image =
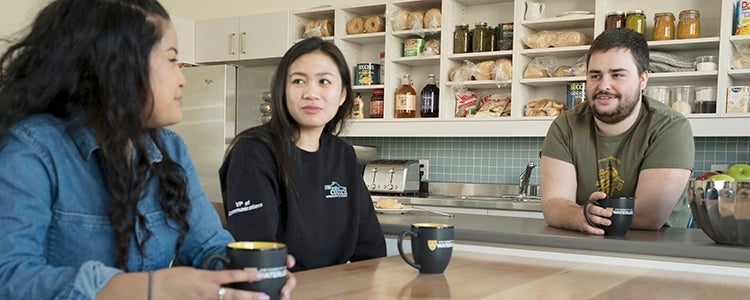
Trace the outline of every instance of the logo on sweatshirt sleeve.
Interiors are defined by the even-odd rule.
[[[331,181],[333,182],[329,185],[325,185],[324,188],[327,192],[326,198],[347,198],[348,196],[347,187],[341,185],[335,181]]]

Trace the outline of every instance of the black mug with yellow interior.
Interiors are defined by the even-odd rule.
[[[409,265],[419,270],[420,273],[433,274],[443,273],[451,259],[454,242],[454,228],[452,224],[430,223],[416,223],[411,226],[411,231],[404,231],[399,234],[397,242],[398,249],[401,256]],[[403,249],[403,240],[407,235],[411,236],[411,244],[413,261],[406,256]]]
[[[275,242],[253,241],[241,241],[227,244],[226,250],[226,254],[212,254],[204,259],[202,265],[202,269],[217,269],[217,264],[221,264],[224,269],[256,270],[265,274],[265,278],[259,281],[251,282],[234,283],[229,287],[239,289],[262,292],[268,295],[272,299],[279,299],[281,289],[286,282],[287,268],[286,264],[287,250],[285,244]]]

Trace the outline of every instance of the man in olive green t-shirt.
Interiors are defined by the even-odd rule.
[[[588,224],[583,215],[582,204],[587,200],[598,200],[610,196],[635,196],[635,211],[631,228],[638,229],[659,230],[663,225],[685,226],[690,214],[683,194],[693,167],[695,151],[690,123],[680,114],[661,103],[641,94],[648,81],[648,47],[643,35],[624,29],[606,31],[596,38],[589,50],[586,89],[587,101],[555,119],[543,143],[541,164],[542,206],[545,221],[552,226],[601,235],[604,231]],[[592,204],[587,208],[593,222],[601,226],[610,226],[611,212]]]

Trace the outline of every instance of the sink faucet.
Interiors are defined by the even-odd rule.
[[[526,196],[528,189],[531,172],[536,166],[536,164],[532,161],[530,161],[526,166],[524,172],[519,175],[519,196]]]

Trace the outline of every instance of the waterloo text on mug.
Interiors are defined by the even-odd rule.
[[[604,229],[605,235],[618,236],[624,236],[628,231],[632,222],[632,218],[634,213],[634,197],[615,197],[613,198],[607,198],[599,200],[588,200],[583,206],[583,213],[588,223],[592,226]],[[602,207],[612,212],[612,216],[610,217],[611,225],[609,226],[600,226],[592,222],[588,214],[588,206],[593,204]]]
[[[217,263],[228,269],[256,270],[265,274],[264,279],[256,282],[249,282],[235,283],[229,286],[233,288],[262,292],[268,295],[272,299],[279,299],[281,289],[286,281],[287,270],[286,263],[287,250],[285,244],[276,242],[254,241],[240,241],[227,244],[225,255],[217,254],[213,254],[205,258],[202,264],[202,268],[207,269],[215,269]]]
[[[409,231],[404,231],[399,234],[397,242],[398,249],[402,259],[421,273],[433,274],[442,273],[446,268],[450,260],[454,243],[454,228],[452,224],[430,223],[414,223]],[[413,261],[408,258],[403,250],[403,240],[407,235],[411,235],[411,240]]]

